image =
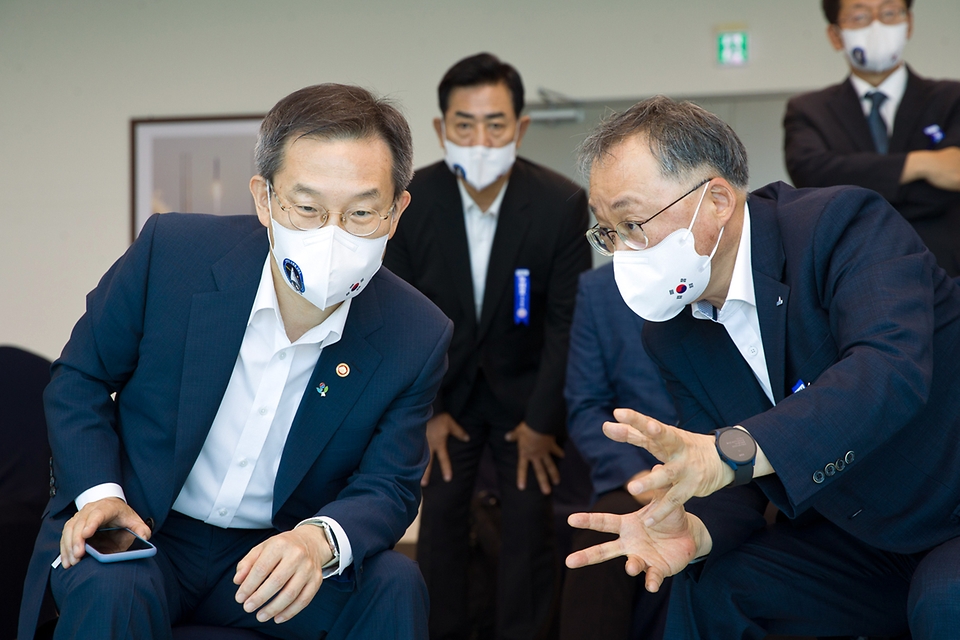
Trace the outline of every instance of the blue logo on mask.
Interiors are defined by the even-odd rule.
[[[301,270],[296,263],[289,259],[284,259],[283,266],[284,273],[288,281],[298,293],[303,294],[305,288],[303,282],[303,278]]]

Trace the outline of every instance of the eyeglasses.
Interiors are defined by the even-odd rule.
[[[642,222],[624,220],[617,224],[615,229],[602,228],[598,224],[588,229],[585,235],[592,247],[601,254],[607,256],[612,256],[616,249],[616,236],[620,238],[625,245],[634,250],[645,250],[649,244],[649,240],[644,230],[643,226],[668,209],[682,200],[714,178],[709,178],[702,181],[678,198]]]
[[[340,216],[342,228],[353,236],[364,237],[375,234],[381,226],[382,222],[390,218],[394,210],[393,205],[386,212],[380,212],[370,209],[359,208],[341,212],[333,212],[314,202],[307,200],[289,203],[285,206],[273,186],[268,181],[267,185],[268,191],[276,200],[281,210],[286,214],[291,225],[298,230],[308,231],[323,227],[328,221],[330,214],[335,214]]]
[[[880,7],[877,13],[866,7],[858,7],[848,14],[839,19],[838,22],[841,27],[849,29],[859,29],[868,27],[875,20],[879,20],[882,24],[893,25],[903,23],[907,18],[909,10],[896,4],[887,4]]]

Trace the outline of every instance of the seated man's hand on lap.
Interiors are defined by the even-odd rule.
[[[86,553],[84,543],[95,534],[98,529],[115,527],[128,528],[144,539],[150,539],[151,530],[134,510],[122,498],[110,497],[88,503],[65,523],[61,536],[60,549],[62,566],[66,569],[76,564]]]
[[[273,618],[276,623],[282,623],[294,617],[310,603],[322,584],[322,567],[334,556],[321,527],[303,525],[293,530],[275,535],[255,547],[238,563],[234,583],[240,585],[236,595],[236,601],[243,604],[244,610],[251,613],[258,610],[257,619],[263,623]]]

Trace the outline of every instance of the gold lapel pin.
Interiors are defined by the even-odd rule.
[[[339,377],[343,378],[349,375],[350,371],[350,367],[345,363],[339,363],[336,368],[336,373]]]

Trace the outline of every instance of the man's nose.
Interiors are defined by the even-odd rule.
[[[477,139],[476,144],[482,146],[486,146],[488,147],[493,146],[490,132],[485,124],[482,123],[477,126]]]

